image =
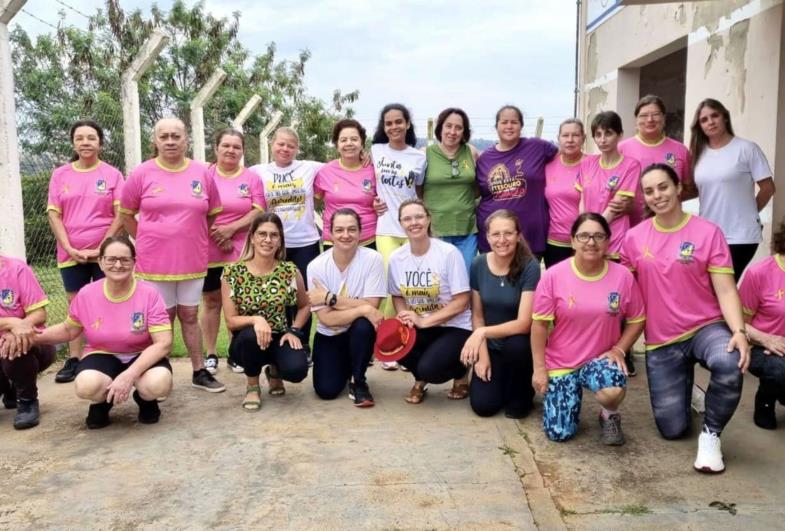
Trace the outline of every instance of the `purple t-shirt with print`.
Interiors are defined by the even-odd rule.
[[[481,196],[477,213],[479,248],[482,253],[490,250],[485,234],[485,221],[494,211],[504,208],[512,211],[519,217],[525,237],[534,253],[542,254],[545,250],[548,227],[548,210],[545,198],[545,176],[544,167],[558,153],[558,148],[552,143],[536,138],[522,138],[517,146],[511,150],[502,152],[491,146],[481,154],[477,162],[477,179]]]

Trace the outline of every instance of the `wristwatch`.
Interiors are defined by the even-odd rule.
[[[290,327],[288,331],[297,337],[302,340],[305,336],[303,331],[301,328],[297,327]]]
[[[331,307],[335,306],[337,303],[337,295],[333,293],[332,293],[328,301],[328,306]]]

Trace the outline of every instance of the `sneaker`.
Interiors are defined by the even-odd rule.
[[[700,414],[704,414],[705,410],[705,397],[706,393],[699,385],[694,384],[692,388],[691,407],[696,413]]]
[[[627,367],[629,377],[633,377],[637,375],[637,371],[634,362],[633,356],[631,352],[625,353],[625,363]]]
[[[621,418],[619,413],[611,414],[606,420],[600,411],[599,421],[602,431],[602,440],[605,445],[609,445],[618,446],[623,445],[625,441],[621,426]]]
[[[15,387],[13,384],[11,384],[8,391],[3,395],[2,401],[5,409],[17,409],[17,397]]]
[[[357,407],[365,408],[374,406],[374,400],[369,390],[367,383],[354,384],[350,382],[348,387],[349,393],[349,398],[354,401],[354,406]]]
[[[139,405],[138,421],[143,424],[154,424],[158,422],[161,414],[157,400],[150,400],[150,401],[142,399],[138,392],[139,391],[134,391],[133,396],[134,401]]]
[[[239,365],[230,358],[227,359],[227,364],[230,368],[233,373],[237,373],[239,374],[244,373],[244,369],[243,367]]]
[[[113,403],[102,402],[95,404],[90,404],[87,416],[85,420],[88,429],[98,429],[106,427],[111,423],[109,415],[109,412],[113,406]]]
[[[31,428],[37,426],[39,423],[39,403],[37,399],[29,400],[19,398],[17,411],[13,423],[15,429],[19,430]]]
[[[383,370],[390,371],[394,371],[398,369],[399,367],[398,363],[393,361],[394,362],[382,362],[381,366]]]
[[[698,442],[698,449],[696,459],[694,463],[695,470],[706,473],[719,473],[724,472],[724,466],[720,438],[716,433],[707,432],[705,429],[701,431]]]
[[[206,358],[204,364],[205,369],[212,375],[216,374],[218,370],[219,360],[216,354],[209,354]]]
[[[65,362],[63,367],[56,373],[55,380],[56,383],[66,383],[70,382],[74,380],[76,376],[76,371],[78,366],[79,360],[73,357],[69,357]]]
[[[772,430],[777,429],[777,422],[775,412],[775,399],[762,393],[760,389],[756,393],[755,397],[754,414],[753,418],[755,425],[763,429]]]
[[[203,368],[193,372],[192,381],[192,386],[212,393],[217,393],[225,391],[225,386],[217,380],[209,373],[207,369]]]

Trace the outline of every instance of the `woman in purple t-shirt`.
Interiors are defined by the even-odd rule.
[[[477,162],[477,179],[481,196],[477,212],[477,228],[484,228],[485,220],[495,211],[502,208],[509,209],[519,217],[524,230],[524,237],[529,243],[534,254],[540,256],[545,250],[548,227],[548,211],[545,199],[545,165],[557,155],[558,148],[549,142],[536,138],[522,138],[523,116],[521,110],[513,105],[505,105],[496,113],[496,126],[499,142],[482,153]],[[479,245],[480,252],[488,252],[490,248],[483,229],[479,229]]]

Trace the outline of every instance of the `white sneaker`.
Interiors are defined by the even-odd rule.
[[[216,354],[210,354],[205,358],[204,365],[205,369],[212,375],[217,374],[218,370],[219,360]]]
[[[382,369],[388,371],[393,371],[398,370],[399,366],[397,362],[393,361],[394,362],[382,362]]]
[[[724,472],[725,469],[722,455],[720,437],[716,434],[705,431],[701,431],[698,442],[698,450],[694,466],[695,470],[701,472],[714,474]]]
[[[694,411],[699,414],[704,414],[705,410],[705,398],[706,392],[698,385],[694,384],[692,388],[691,406]]]

